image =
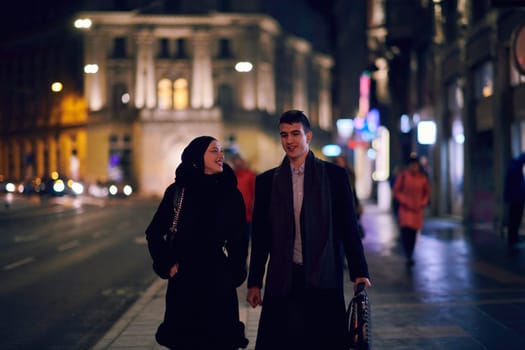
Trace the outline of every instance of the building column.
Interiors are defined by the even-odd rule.
[[[197,30],[193,36],[193,72],[191,88],[191,107],[196,109],[203,108],[211,108],[214,102],[213,91],[213,85],[212,70],[210,46],[211,45],[208,30]]]
[[[154,56],[153,47],[154,37],[148,32],[141,32],[136,36],[137,50],[137,59],[135,95],[135,107],[139,109],[144,108],[154,108],[156,105],[156,85],[154,68]]]
[[[84,65],[98,65],[98,71],[93,73],[85,73],[84,78],[84,89],[89,108],[92,111],[97,111],[102,109],[107,104],[106,77],[106,54],[104,48],[105,47],[102,35],[97,34],[96,31],[86,35],[85,48],[85,60]]]
[[[257,79],[258,83],[257,94],[257,108],[260,110],[264,110],[270,113],[276,113],[276,107],[275,83],[273,66],[269,63],[264,62],[260,62],[256,68]]]
[[[257,80],[257,110],[266,111],[270,113],[275,113],[276,109],[275,70],[275,39],[273,35],[275,33],[262,32],[255,43],[259,48],[255,64]]]
[[[306,61],[306,56],[311,50],[309,43],[300,39],[289,39],[293,52],[292,75],[292,88],[293,86],[292,96],[293,108],[302,110],[309,116],[308,105],[308,79],[309,79]]]
[[[49,173],[53,172],[54,171],[58,171],[58,151],[57,138],[53,136],[52,136],[47,139],[48,150],[47,151],[48,161],[48,165],[49,169],[47,169]]]
[[[36,176],[40,177],[48,175],[45,168],[45,156],[44,152],[45,146],[44,141],[40,138],[39,138],[35,140],[35,146],[34,150],[35,156],[35,164],[36,170],[35,168]]]
[[[22,155],[21,142],[18,138],[14,140],[13,139],[11,153],[12,157],[12,161],[13,169],[11,169],[11,174],[13,179],[23,179],[22,164]]]
[[[332,118],[332,114],[331,77],[330,69],[333,67],[333,60],[326,56],[317,55],[315,58],[315,62],[317,65],[319,70],[318,103],[318,112],[319,116],[318,121],[321,128],[325,130],[331,130],[333,127]]]
[[[8,142],[2,139],[0,139],[0,181],[2,181],[6,180],[6,177],[9,176],[8,169]]]

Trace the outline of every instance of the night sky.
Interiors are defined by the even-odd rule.
[[[85,1],[79,0],[28,0],[10,2],[9,9],[0,10],[0,41],[23,38],[37,32],[41,33],[67,27],[71,25],[76,12],[80,11],[84,5]],[[267,12],[276,18],[286,31],[306,39],[314,43],[315,48],[323,52],[330,53],[333,46],[334,31],[335,27],[331,26],[335,21],[332,10],[334,0],[266,0],[263,4],[267,8]],[[298,15],[305,12],[311,16]]]

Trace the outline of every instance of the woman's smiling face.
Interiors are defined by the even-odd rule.
[[[223,171],[224,157],[224,153],[222,148],[220,144],[217,140],[213,140],[208,146],[204,154],[204,173],[208,175],[219,173]]]

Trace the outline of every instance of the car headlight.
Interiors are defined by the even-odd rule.
[[[123,191],[124,195],[129,196],[133,193],[133,190],[131,186],[130,185],[126,185],[123,187]]]
[[[59,179],[60,180],[56,180],[53,185],[53,190],[58,193],[60,193],[64,191],[65,189],[65,185],[63,181]]]

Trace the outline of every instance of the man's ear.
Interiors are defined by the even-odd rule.
[[[307,142],[309,145],[311,141],[313,136],[313,132],[311,130],[306,133]]]

